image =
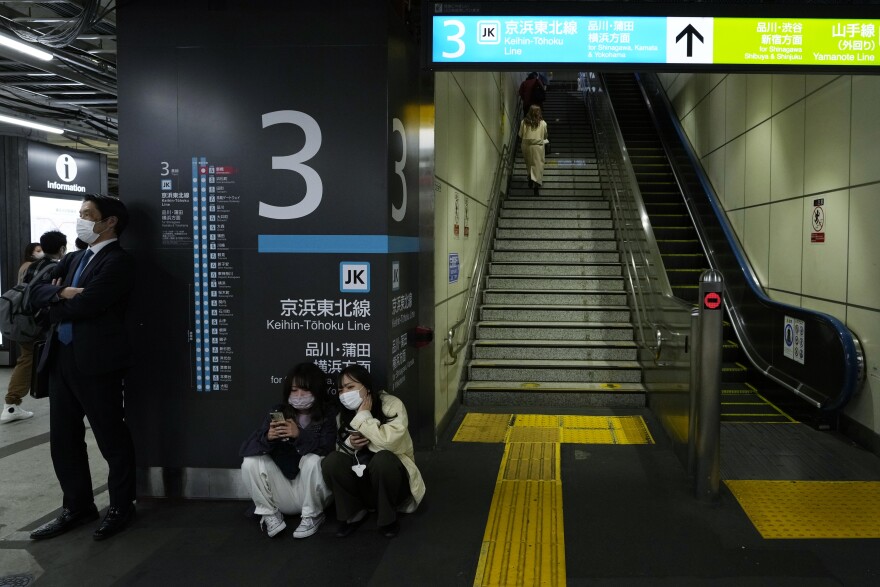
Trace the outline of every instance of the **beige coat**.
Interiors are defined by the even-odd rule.
[[[370,441],[368,448],[374,453],[383,450],[389,450],[397,456],[407,470],[410,490],[412,498],[402,505],[399,510],[408,513],[415,511],[425,494],[426,488],[420,472],[415,463],[414,456],[413,442],[408,431],[408,417],[406,409],[402,401],[396,397],[384,392],[380,392],[382,403],[383,413],[391,418],[387,423],[380,425],[379,420],[375,419],[369,411],[363,410],[357,412],[351,421],[350,426]]]
[[[530,179],[539,184],[543,184],[543,177],[545,162],[545,151],[544,146],[548,139],[548,133],[546,121],[541,120],[538,126],[534,128],[522,121],[519,130],[519,136],[521,139],[521,147],[526,166]]]

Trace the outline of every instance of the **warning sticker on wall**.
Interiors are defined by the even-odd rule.
[[[784,356],[800,363],[804,365],[805,335],[805,325],[804,321],[786,316],[784,328]]]

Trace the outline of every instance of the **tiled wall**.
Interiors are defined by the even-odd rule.
[[[828,313],[844,321],[861,340],[867,363],[867,384],[845,410],[847,416],[880,434],[880,229],[880,115],[880,76],[666,74],[660,75],[691,142],[695,147],[766,292],[775,299]],[[811,217],[816,199],[823,199],[825,243],[811,243]]]
[[[463,360],[453,366],[445,365],[449,359],[444,340],[449,327],[458,321],[467,296],[475,256],[479,245],[494,174],[499,162],[503,147],[509,140],[511,131],[511,117],[515,116],[517,89],[523,75],[509,73],[457,72],[435,74],[435,211],[435,345],[435,424],[439,424],[450,410],[455,410]],[[459,272],[457,282],[450,282],[450,254],[458,254]]]

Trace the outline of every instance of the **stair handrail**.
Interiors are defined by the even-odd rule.
[[[496,168],[491,189],[491,196],[483,226],[479,251],[475,258],[471,273],[468,297],[460,315],[460,319],[449,328],[445,340],[445,345],[449,359],[443,363],[448,366],[456,365],[460,351],[467,346],[472,328],[477,305],[476,301],[482,293],[488,255],[493,237],[502,195],[501,186],[505,177],[510,177],[515,157],[512,156],[518,134],[512,130],[516,128],[512,124],[509,142],[503,145],[499,162]],[[456,335],[460,331],[468,334],[456,345]],[[518,108],[517,115],[510,120],[518,120],[520,111]],[[466,328],[459,330],[463,324]]]
[[[727,292],[723,299],[733,328],[749,361],[767,377],[817,408],[830,411],[842,408],[861,387],[865,378],[865,360],[860,340],[839,319],[828,314],[772,300],[763,290],[715,192],[678,119],[666,93],[655,74],[636,74],[642,94],[660,138],[711,267],[723,272]],[[771,340],[764,341],[771,346],[769,359],[758,349],[755,341],[750,335],[750,324],[741,313],[739,305],[743,303],[759,305],[777,314],[781,311],[785,317],[808,318],[827,331],[820,333],[825,336],[827,345],[839,343],[834,355],[843,361],[840,388],[833,397],[817,389],[817,385],[828,383],[827,368],[814,371],[806,378],[807,368],[797,368],[795,360],[792,365],[773,361],[781,354]],[[690,164],[709,207],[707,218],[715,218],[721,231],[723,240],[730,249],[724,253],[732,254],[739,270],[724,272],[717,247],[722,241],[713,241],[702,220],[703,215],[682,169],[682,163]],[[663,130],[668,127],[675,133],[683,150],[681,163]],[[772,330],[764,330],[765,338],[772,338]],[[736,299],[748,295],[754,296],[751,300]],[[827,357],[822,366],[827,367],[831,358]],[[737,284],[741,284],[740,292],[736,290]],[[660,101],[655,109],[655,99]],[[665,115],[661,118],[658,108]],[[766,328],[769,324],[757,324]]]
[[[689,332],[685,316],[689,316],[691,305],[673,295],[641,194],[626,148],[608,92],[601,77],[592,75],[583,92],[585,105],[590,116],[598,156],[600,152],[608,169],[609,191],[615,230],[631,295],[631,306],[635,316],[634,325],[639,335],[635,341],[652,354],[655,364],[660,362],[664,341],[678,339],[682,345]],[[629,193],[630,206],[623,205],[624,193]],[[674,321],[665,319],[670,313],[679,319]],[[621,184],[620,177],[626,177],[625,185]],[[653,302],[646,301],[648,296],[654,297]],[[610,152],[612,147],[618,148],[614,153]]]

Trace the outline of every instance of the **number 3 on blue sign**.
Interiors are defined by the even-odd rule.
[[[454,43],[458,46],[458,50],[453,52],[442,52],[442,57],[451,59],[461,57],[465,52],[465,44],[461,39],[465,32],[465,27],[462,21],[456,20],[446,20],[442,23],[444,27],[454,26],[458,31],[454,34],[447,36],[447,40]]]
[[[305,144],[301,150],[289,155],[272,157],[272,168],[293,171],[304,178],[307,192],[299,203],[287,206],[276,206],[259,202],[259,215],[266,218],[285,220],[301,218],[310,214],[318,208],[322,198],[323,186],[321,178],[317,171],[303,163],[315,156],[319,150],[322,142],[322,135],[320,127],[314,118],[303,112],[291,110],[283,110],[262,114],[262,128],[279,124],[293,124],[300,127],[305,135]]]

